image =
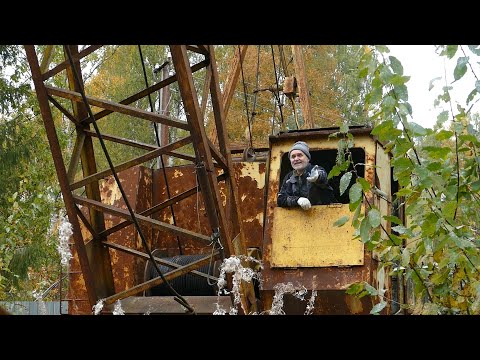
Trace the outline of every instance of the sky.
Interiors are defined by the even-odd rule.
[[[413,111],[412,116],[408,121],[413,121],[424,127],[433,127],[436,121],[437,116],[441,111],[441,109],[435,109],[433,104],[436,97],[441,93],[441,89],[444,85],[445,65],[447,80],[449,84],[454,80],[453,73],[456,63],[457,56],[450,60],[436,54],[434,45],[387,45],[390,50],[389,55],[393,55],[402,63],[404,70],[404,75],[411,76],[410,80],[406,84],[408,89],[409,101]],[[465,100],[470,92],[475,88],[475,79],[469,69],[463,78],[452,85],[454,88],[451,95],[453,100],[454,108],[456,102],[465,107]],[[429,92],[429,85],[431,80],[441,75],[442,79],[434,82],[434,88]],[[472,112],[480,112],[480,107],[478,103],[472,108]]]

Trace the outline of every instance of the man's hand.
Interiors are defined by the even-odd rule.
[[[307,210],[311,208],[311,204],[308,198],[302,197],[300,197],[297,201],[298,205],[301,206],[302,209]]]
[[[318,165],[315,165],[310,172],[309,176],[305,179],[310,182],[316,182],[319,176],[319,174]]]

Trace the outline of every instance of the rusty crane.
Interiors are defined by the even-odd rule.
[[[344,294],[345,288],[354,281],[378,282],[390,291],[392,286],[385,274],[378,275],[375,257],[360,244],[350,241],[353,229],[334,230],[329,224],[348,211],[348,198],[334,206],[320,206],[306,218],[304,214],[276,208],[275,197],[288,164],[288,148],[296,139],[308,139],[313,157],[334,165],[337,147],[328,138],[336,129],[314,129],[300,47],[293,47],[296,77],[286,77],[283,91],[292,101],[298,88],[306,129],[271,136],[266,157],[250,161],[233,161],[225,119],[239,75],[239,68],[248,46],[239,46],[222,92],[213,45],[170,45],[170,50],[174,73],[120,101],[88,95],[82,76],[81,59],[100,49],[100,45],[89,45],[80,50],[76,45],[63,45],[65,60],[49,67],[50,46],[41,55],[32,44],[25,48],[69,221],[73,228],[73,258],[69,271],[69,314],[90,314],[94,305],[102,301],[105,313],[112,312],[113,304],[120,300],[127,313],[212,313],[220,302],[226,307],[232,305],[233,296],[217,296],[208,289],[218,278],[218,263],[231,256],[248,256],[264,261],[264,288],[249,282],[240,282],[241,312],[248,314],[271,308],[277,283],[301,282],[309,292],[319,291],[315,313],[367,313],[373,304],[365,299],[360,301]],[[353,151],[356,162],[368,165],[361,172],[369,182],[386,192],[390,199],[370,198],[385,214],[390,213],[392,183],[388,157],[380,143],[371,137],[367,128],[351,128],[357,139]],[[97,124],[113,113],[183,130],[184,136],[169,142],[164,139],[156,145],[142,143],[127,134],[121,136],[101,133]],[[183,120],[136,107],[135,102],[176,82],[187,119]],[[145,150],[141,156],[98,170],[94,142],[98,141],[108,158],[105,141]],[[75,125],[75,143],[70,154],[64,158],[57,137],[52,106]],[[141,166],[146,162],[166,156],[187,160],[191,164],[151,169]],[[204,119],[207,97],[211,100],[215,125],[213,134],[207,135]],[[298,226],[306,221],[315,224],[312,230],[321,243],[313,245]],[[203,93],[197,92],[194,83],[195,72],[203,72],[205,77]],[[67,78],[67,89],[50,85],[49,80],[62,74]],[[292,301],[287,307],[291,313],[302,313],[306,307]],[[178,151],[185,146],[193,146],[194,156]],[[192,64],[188,53],[193,53],[204,58]],[[245,267],[256,268],[256,263],[242,260]],[[228,287],[232,290],[234,279],[228,277]],[[57,99],[70,101],[68,108]],[[75,177],[81,167],[82,178]],[[318,231],[330,229],[319,237]]]

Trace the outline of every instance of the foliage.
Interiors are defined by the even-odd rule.
[[[352,223],[356,229],[356,237],[377,254],[383,267],[393,276],[403,275],[408,283],[412,283],[414,301],[400,305],[413,313],[432,314],[480,314],[479,238],[480,202],[480,168],[478,122],[472,122],[472,117],[468,110],[458,105],[455,109],[451,104],[450,85],[445,85],[437,99],[436,104],[445,103],[450,110],[439,113],[437,124],[432,130],[407,120],[413,111],[408,101],[407,83],[409,78],[403,74],[403,68],[399,60],[392,56],[388,56],[389,50],[384,46],[378,46],[363,54],[359,70],[362,77],[373,77],[371,90],[366,96],[366,108],[376,122],[372,134],[385,144],[387,151],[391,154],[394,179],[398,181],[399,188],[392,203],[397,214],[404,210],[406,221],[404,225],[397,216],[382,217],[392,223],[392,234],[388,234],[380,222],[379,209],[367,199],[379,194],[362,178],[357,176],[356,183],[350,189],[350,209],[355,213]],[[467,71],[478,71],[477,57],[480,53],[477,47],[451,46],[439,46],[439,54],[453,60],[456,56],[457,64],[453,74],[454,82],[462,78]],[[349,290],[351,294],[365,294],[365,287],[355,283]],[[478,99],[478,80],[467,101],[467,105]],[[362,215],[359,211],[362,198],[366,201],[368,212]],[[342,162],[350,162],[348,147]],[[369,295],[383,295],[375,292]]]
[[[9,86],[4,88],[0,100],[3,109],[8,109],[0,119],[0,162],[1,170],[0,185],[2,189],[0,193],[0,300],[32,300],[32,291],[53,283],[59,276],[59,259],[55,247],[55,239],[49,232],[51,215],[61,206],[56,177],[50,152],[41,119],[38,115],[38,107],[35,95],[30,90],[29,79],[25,70],[27,66],[22,46],[0,46],[2,77],[6,74],[7,67],[13,66],[15,71],[8,81]]]
[[[227,117],[227,128],[230,140],[234,143],[249,143],[250,131],[254,147],[268,146],[267,141],[269,135],[278,133],[284,124],[286,130],[296,129],[294,110],[291,103],[282,92],[276,92],[277,84],[282,91],[285,77],[295,73],[291,46],[282,46],[284,63],[281,62],[280,46],[258,45],[248,47],[239,78]],[[302,46],[304,55],[306,77],[308,83],[312,114],[315,127],[338,126],[345,122],[356,125],[367,123],[367,116],[363,109],[363,102],[368,86],[368,79],[358,78],[356,66],[363,52],[361,46],[341,45],[320,46],[316,45]],[[228,73],[231,69],[231,60],[240,46],[215,46],[220,81],[224,82]],[[304,124],[299,99],[295,98],[295,108],[300,126]],[[210,134],[214,133],[213,126],[213,115],[209,112],[207,126]]]

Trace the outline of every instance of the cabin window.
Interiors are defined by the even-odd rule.
[[[337,149],[328,149],[316,150],[310,149],[311,159],[310,163],[322,166],[326,170],[328,174],[335,164],[337,155]],[[354,172],[350,182],[350,183],[346,191],[340,196],[340,180],[345,172],[342,173],[329,179],[329,183],[333,188],[335,197],[339,203],[348,204],[349,202],[349,188],[356,182],[356,176]],[[360,177],[364,177],[365,173],[365,169],[364,165],[365,161],[365,152],[363,148],[351,148],[352,157],[354,164],[362,164],[356,166],[356,171]],[[284,178],[292,169],[288,156],[288,152],[283,154],[281,162],[280,180],[279,185],[280,187]],[[347,171],[351,171],[354,169],[352,163]]]

